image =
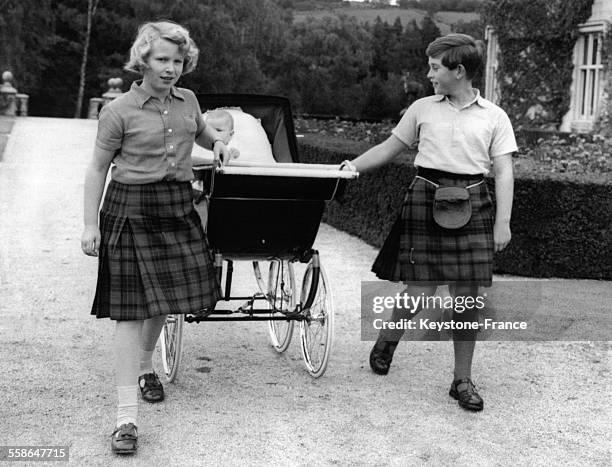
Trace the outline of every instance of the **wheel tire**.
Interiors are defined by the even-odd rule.
[[[323,267],[319,264],[319,278],[313,301],[310,307],[304,310],[305,319],[300,322],[300,333],[302,353],[305,364],[310,375],[317,378],[323,375],[326,369],[331,352],[334,327],[334,309],[333,298],[328,279]],[[301,303],[305,303],[310,292],[315,272],[314,259],[307,266],[302,284],[301,297]]]
[[[272,309],[293,310],[295,306],[297,290],[293,266],[290,262],[284,261],[273,261],[269,263],[267,281],[263,279],[259,262],[253,262],[254,270],[257,281],[261,291],[268,299],[268,306]],[[269,339],[272,346],[277,352],[282,353],[289,347],[293,333],[295,321],[291,320],[268,320]],[[278,312],[271,311],[270,317],[279,316]]]
[[[167,315],[166,320],[159,338],[163,371],[166,382],[173,382],[177,375],[181,359],[182,347],[182,339],[184,323],[184,315],[180,314],[178,315]]]

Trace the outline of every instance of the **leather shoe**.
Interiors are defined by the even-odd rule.
[[[386,341],[381,343],[377,341],[371,351],[369,361],[371,369],[376,373],[380,375],[385,375],[388,373],[394,352],[398,342]]]
[[[151,403],[160,402],[164,400],[164,392],[163,387],[156,373],[152,373],[144,374],[139,377],[138,382],[142,398],[146,401]]]
[[[474,383],[468,378],[454,380],[449,391],[449,395],[458,401],[459,406],[467,410],[474,411],[482,411],[484,406],[483,400],[477,392]],[[458,389],[460,385],[464,385],[464,388],[460,390]]]
[[[111,436],[111,448],[114,453],[119,454],[132,454],[136,452],[137,448],[137,428],[132,422],[127,424],[124,424],[114,430]]]

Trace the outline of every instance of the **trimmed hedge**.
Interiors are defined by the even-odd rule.
[[[545,176],[541,174],[525,175],[515,173],[515,190],[511,225],[512,241],[504,251],[495,255],[494,270],[497,273],[536,277],[612,279],[612,180],[593,182],[586,180],[577,182],[566,174]],[[380,247],[391,227],[405,194],[405,189],[414,175],[413,152],[399,157],[396,161],[376,171],[363,175],[348,184],[341,200],[328,205],[324,218],[325,223],[359,237],[373,246]],[[326,140],[325,147],[314,138],[306,138],[299,143],[301,161],[309,163],[338,163],[345,159],[351,159],[368,147],[358,143],[330,145]],[[494,198],[494,178],[486,178],[489,189]]]

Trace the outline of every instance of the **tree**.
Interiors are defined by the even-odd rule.
[[[372,43],[373,51],[371,71],[375,74],[386,80],[388,76],[390,64],[390,53],[392,32],[388,23],[382,21],[379,15],[377,17],[372,28]]]
[[[13,73],[17,89],[21,92],[30,93],[37,92],[44,84],[41,78],[42,71],[48,62],[52,53],[54,21],[50,0],[3,0],[0,6],[0,45],[0,72],[8,70]]]
[[[277,56],[278,66],[273,85],[276,91],[289,96],[299,96],[293,105],[303,112],[358,116],[364,99],[362,81],[367,77],[371,60],[371,35],[355,18],[341,16],[337,18],[310,19],[292,25],[287,35],[287,47]]]
[[[424,17],[421,23],[421,28],[422,42],[425,49],[430,43],[441,35],[440,31],[432,17],[428,15]]]
[[[87,11],[87,22],[84,42],[80,72],[79,86],[78,91],[77,100],[74,118],[80,118],[82,110],[82,105],[85,86],[85,79],[90,42],[93,18],[96,12],[100,0],[88,0]]]

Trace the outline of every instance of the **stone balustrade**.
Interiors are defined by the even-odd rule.
[[[2,75],[2,83],[0,86],[0,115],[13,116],[28,116],[28,104],[29,96],[26,94],[19,93],[13,85],[14,78],[10,71],[5,71]]]
[[[123,93],[121,88],[123,84],[122,78],[110,78],[107,83],[109,87],[109,90],[103,94],[101,98],[91,98],[89,102],[88,115],[88,119],[97,119],[100,111],[103,106]]]

